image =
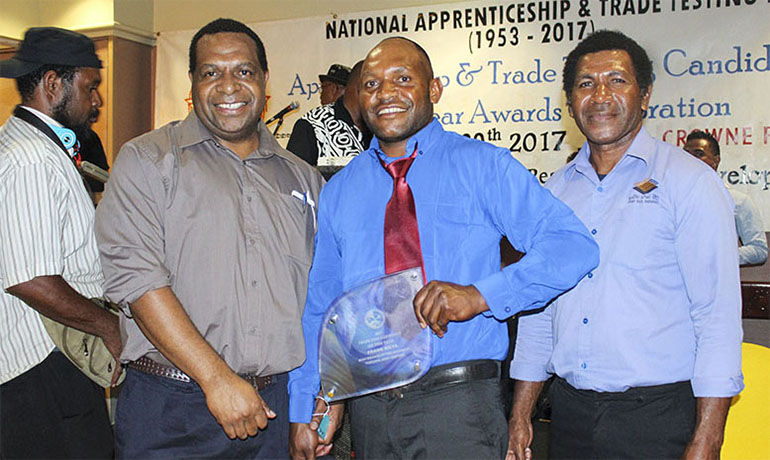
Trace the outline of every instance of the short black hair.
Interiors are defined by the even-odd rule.
[[[686,143],[692,140],[701,139],[706,140],[710,144],[714,154],[721,157],[719,144],[715,137],[710,133],[705,131],[695,130],[686,137]]]
[[[583,55],[597,52],[611,50],[622,50],[628,53],[634,67],[636,80],[642,93],[644,95],[652,83],[652,63],[646,52],[637,42],[620,32],[607,30],[599,30],[587,37],[576,46],[568,55],[565,62],[563,72],[563,88],[569,100],[575,81],[578,62]]]
[[[232,19],[220,18],[209,23],[203,27],[196,33],[192,39],[189,50],[189,71],[191,74],[195,70],[197,63],[196,49],[198,41],[205,35],[228,32],[235,33],[244,33],[254,40],[257,50],[257,56],[260,67],[263,72],[267,72],[268,67],[264,45],[258,35],[250,28],[241,22]]]
[[[52,70],[66,83],[71,85],[75,75],[79,68],[73,66],[55,65],[45,65],[32,72],[16,78],[16,84],[23,103],[28,103],[34,96],[35,90],[45,73]]]

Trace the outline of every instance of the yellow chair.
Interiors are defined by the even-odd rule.
[[[770,460],[770,348],[748,343],[742,343],[742,367],[744,376],[745,388],[741,393],[733,398],[726,424],[724,442],[721,452],[721,458],[725,460]]]

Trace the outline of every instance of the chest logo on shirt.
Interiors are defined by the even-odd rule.
[[[658,182],[650,178],[635,184],[634,189],[643,195],[645,195],[657,188]]]
[[[659,201],[659,197],[657,193],[649,193],[658,188],[658,182],[650,178],[635,184],[633,190],[638,193],[632,193],[628,198],[628,203],[648,203],[657,204]]]

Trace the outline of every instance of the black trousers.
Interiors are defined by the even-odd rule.
[[[552,406],[549,453],[552,459],[623,459],[642,458],[657,459],[680,458],[694,430],[696,402],[689,382],[681,382],[665,385],[632,388],[622,393],[603,393],[587,390],[577,390],[562,379],[557,377],[551,386],[550,395]]]
[[[104,390],[81,373],[62,353],[54,351],[44,361],[23,374],[0,386],[0,458],[6,459],[19,458],[112,458],[114,449],[112,432],[108,417]]]
[[[421,380],[404,388],[377,393],[351,400],[349,404],[353,445],[358,459],[501,459],[505,457],[508,440],[507,424],[502,398],[501,382],[499,377],[445,385],[432,386]]]

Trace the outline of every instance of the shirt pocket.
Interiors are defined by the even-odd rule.
[[[649,197],[638,196],[621,206],[615,218],[609,218],[605,224],[613,237],[611,242],[612,250],[602,251],[602,257],[610,257],[609,261],[614,264],[634,270],[654,269],[675,259],[674,242],[675,229],[669,214],[661,202]]]
[[[279,193],[277,202],[269,214],[271,218],[271,224],[275,233],[274,237],[280,252],[289,258],[304,266],[310,266],[312,259],[314,238],[316,222],[316,208],[304,199],[304,197]]]
[[[432,225],[432,231],[420,231],[421,244],[425,258],[432,257],[439,257],[443,254],[452,259],[464,248],[470,235],[470,224],[471,220],[470,207],[470,200],[469,199],[454,200],[450,203],[439,203],[435,205],[433,220],[426,225]]]

